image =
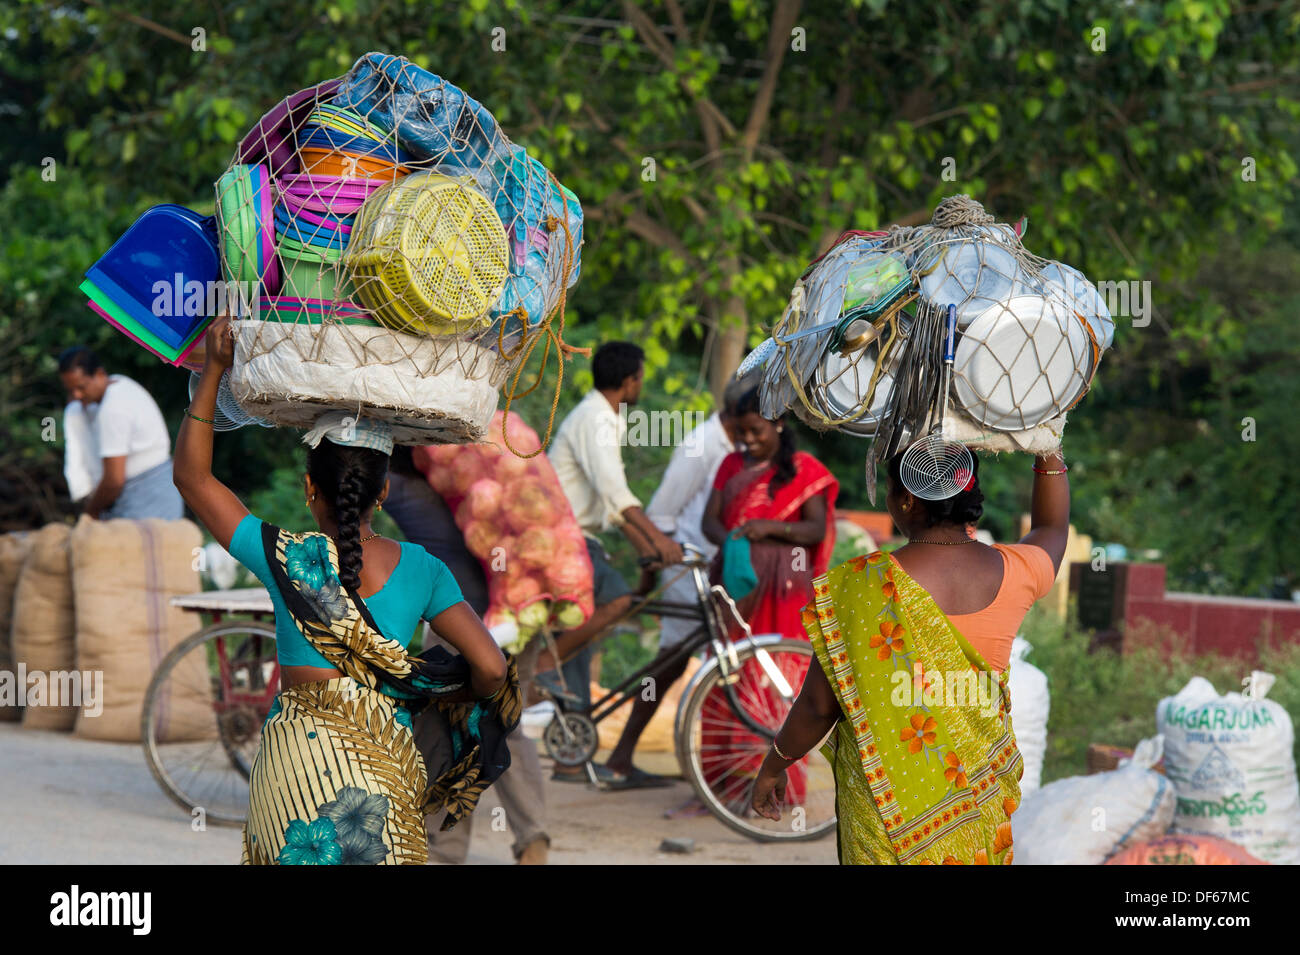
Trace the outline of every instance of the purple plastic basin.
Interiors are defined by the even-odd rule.
[[[306,196],[299,193],[285,191],[281,197],[285,205],[295,214],[305,216],[307,212],[330,214],[338,216],[353,214],[360,210],[364,200],[359,199],[337,198],[328,201],[314,195]]]
[[[276,178],[295,172],[298,168],[296,132],[304,126],[318,102],[331,99],[339,87],[342,79],[335,78],[290,95],[270,109],[244,137],[238,146],[236,162],[250,164],[265,163]]]
[[[351,224],[341,222],[337,219],[319,215],[308,210],[296,207],[291,200],[292,197],[286,197],[285,205],[287,210],[293,217],[306,223],[339,232],[343,235],[350,235],[352,228]]]
[[[301,174],[284,176],[280,182],[282,191],[305,197],[340,198],[363,200],[367,198],[375,191],[389,182],[385,180],[368,178],[355,178]]]

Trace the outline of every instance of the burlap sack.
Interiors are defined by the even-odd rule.
[[[11,636],[13,600],[19,573],[30,552],[33,537],[25,531],[0,535],[0,673],[14,671]],[[15,700],[12,704],[0,699],[0,721],[17,721],[21,719],[21,708]]]
[[[121,520],[97,521],[83,517],[73,530],[71,547],[76,618],[77,665],[84,671],[103,673],[102,711],[97,715],[84,706],[76,722],[77,736],[102,740],[135,741],[141,738],[141,716],[145,694],[154,671],[171,648],[201,625],[198,617],[170,605],[170,597],[202,590],[195,556],[203,541],[199,527],[187,520]],[[167,683],[168,691],[157,711],[160,739],[168,741],[211,738],[216,731],[205,654],[195,652],[186,657]]]
[[[20,696],[54,676],[56,685],[75,668],[74,633],[74,616],[69,558],[70,527],[52,522],[33,535],[30,553],[19,574],[13,601],[12,649],[15,668],[25,666],[28,679],[17,684]],[[38,729],[70,731],[75,723],[77,706],[51,706],[53,694],[49,694],[40,704],[25,706],[22,715],[22,726]],[[38,702],[29,696],[28,702]]]

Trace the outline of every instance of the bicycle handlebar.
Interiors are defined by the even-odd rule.
[[[687,566],[707,567],[708,563],[703,553],[689,543],[682,543],[684,557],[680,564]],[[660,562],[657,557],[645,556],[637,558],[638,567],[645,568]]]

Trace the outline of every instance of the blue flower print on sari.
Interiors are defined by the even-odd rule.
[[[334,578],[335,574],[329,559],[327,542],[322,535],[313,534],[300,541],[290,541],[285,547],[285,566],[289,577],[296,583],[302,584],[311,590],[319,590],[329,578]]]
[[[348,616],[348,601],[329,558],[328,544],[323,536],[313,534],[300,541],[289,542],[285,549],[285,569],[294,586],[326,623]]]
[[[324,621],[330,622],[347,617],[349,610],[349,603],[338,579],[327,581],[321,589],[314,591],[305,591],[300,589],[305,599],[309,602]]]
[[[292,820],[285,833],[285,844],[276,860],[283,865],[337,865],[342,863],[343,852],[336,838],[336,831],[333,822],[327,818],[319,818],[309,823],[299,819]]]
[[[378,865],[382,863],[390,850],[379,837],[372,837],[367,840],[356,840],[342,847],[342,865]]]
[[[356,787],[343,787],[334,800],[323,804],[318,808],[319,815],[333,823],[342,852],[342,865],[372,865],[381,863],[390,851],[381,839],[389,806],[388,799],[382,795],[368,793]]]

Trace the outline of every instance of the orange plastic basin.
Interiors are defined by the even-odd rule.
[[[337,150],[309,147],[302,147],[299,152],[304,172],[311,175],[390,180],[394,180],[410,173],[410,169],[374,157],[360,156]]]

